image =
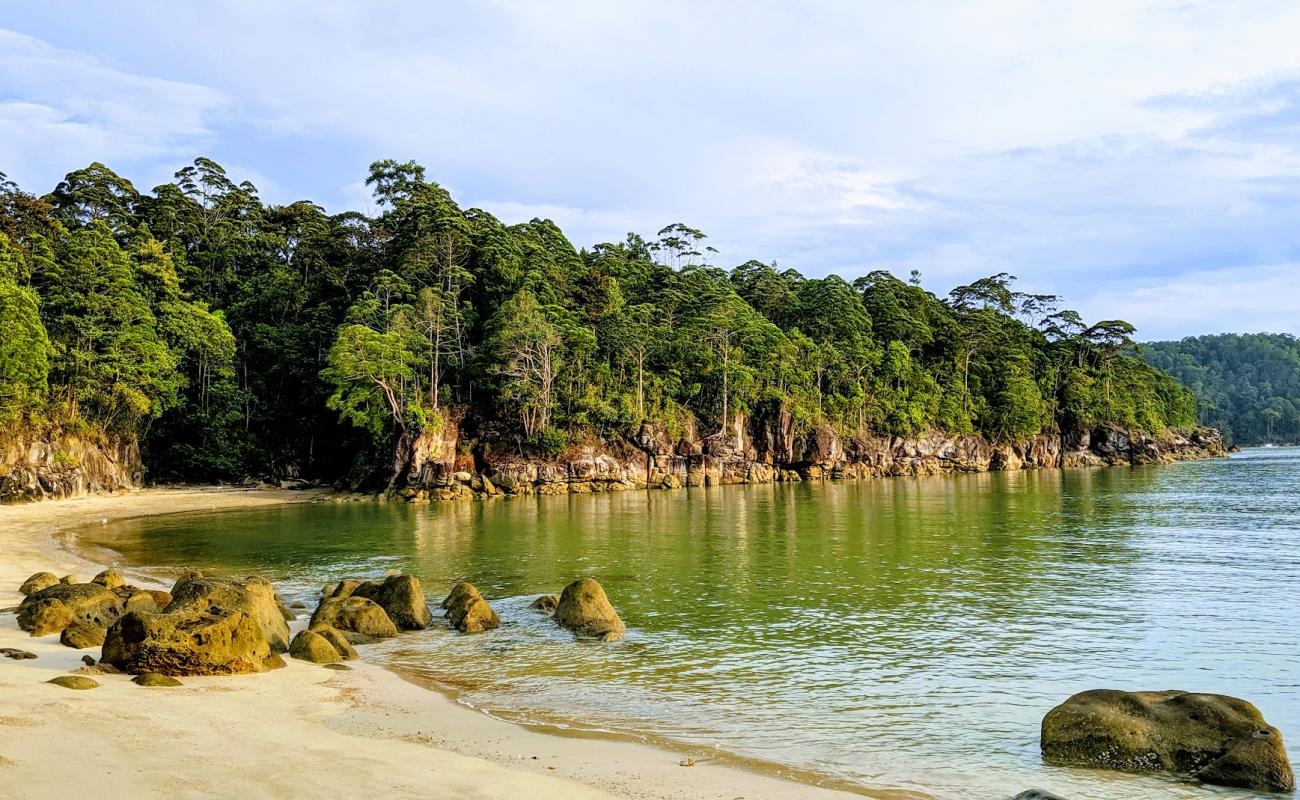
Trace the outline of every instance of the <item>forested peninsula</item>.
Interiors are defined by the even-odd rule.
[[[0,499],[31,499],[155,481],[313,481],[419,499],[481,494],[549,492],[1162,460],[1223,452],[1216,434],[1198,429],[1193,394],[1136,355],[1131,324],[1118,320],[1086,321],[1053,296],[1019,293],[1006,273],[984,278],[939,297],[886,271],[814,279],[760,260],[722,269],[704,233],[683,224],[579,250],[549,219],[508,226],[480,208],[463,209],[414,162],[376,161],[367,177],[380,212],[330,214],[312,201],[270,205],[211,160],[200,158],[148,193],[98,162],[70,174],[46,195],[31,194],[4,179],[0,189]]]
[[[1141,352],[1148,362],[1176,377],[1195,394],[1201,423],[1220,429],[1228,440],[1243,446],[1274,442],[1300,443],[1300,341],[1288,334],[1259,333],[1210,335],[1143,344]]]

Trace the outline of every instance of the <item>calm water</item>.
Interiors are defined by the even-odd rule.
[[[1300,752],[1300,449],[1250,451],[1230,459],[1147,468],[1041,472],[497,500],[436,505],[334,504],[135,521],[93,529],[82,540],[117,549],[127,563],[145,566],[191,566],[271,577],[291,597],[311,602],[326,580],[399,568],[421,577],[435,603],[455,579],[471,578],[493,602],[505,626],[486,635],[464,636],[438,628],[370,647],[368,653],[455,688],[464,702],[502,716],[670,740],[692,750],[717,750],[860,788],[901,787],[917,797],[998,798],[1035,785],[1076,798],[1246,798],[1248,793],[1041,765],[1037,743],[1039,720],[1055,704],[1084,688],[1185,689],[1238,695],[1252,700]],[[626,641],[611,645],[576,642],[525,606],[582,574],[600,579],[631,629]]]

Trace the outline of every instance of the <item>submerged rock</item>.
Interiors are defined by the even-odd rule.
[[[65,688],[76,690],[86,690],[100,687],[98,682],[90,678],[78,675],[62,675],[45,682]]]
[[[350,597],[329,598],[323,601],[313,614],[309,625],[311,629],[325,624],[344,632],[352,632],[375,638],[389,638],[397,635],[398,631],[396,626],[383,609],[376,603],[366,598]]]
[[[246,613],[258,626],[271,651],[277,653],[287,651],[289,643],[289,628],[281,612],[272,586],[266,579],[257,577],[235,580],[205,577],[181,578],[172,590],[170,603],[163,609],[164,613],[183,612],[204,612],[221,616],[237,612]]]
[[[262,630],[250,614],[238,611],[221,615],[195,610],[179,610],[161,614],[128,612],[110,628],[103,647],[101,663],[107,663],[132,673],[156,672],[167,675],[226,675],[258,673],[267,670],[271,651]]]
[[[108,629],[104,626],[75,621],[63,630],[60,636],[60,644],[76,649],[83,649],[102,646]]]
[[[555,595],[542,595],[534,600],[529,607],[532,609],[540,611],[548,614],[554,612],[559,602],[559,596]]]
[[[427,628],[432,621],[432,615],[428,607],[421,585],[415,577],[403,574],[387,576],[382,583],[365,582],[353,588],[352,595],[372,600],[381,606],[400,630],[421,630]]]
[[[122,602],[112,591],[99,584],[69,584],[59,583],[36,592],[25,599],[20,606],[18,617],[19,627],[36,637],[61,632],[75,621],[104,626],[111,624],[121,614]]]
[[[59,578],[52,573],[48,572],[39,572],[29,577],[20,587],[19,592],[26,597],[44,589],[59,583]]]
[[[341,656],[333,644],[323,636],[313,630],[303,630],[296,635],[290,645],[289,653],[293,658],[319,664],[335,663],[341,660]]]
[[[566,586],[561,595],[553,617],[559,625],[579,635],[602,638],[609,642],[621,638],[625,631],[625,626],[610,602],[602,586],[594,579],[582,578]]]
[[[1228,696],[1170,691],[1128,692],[1113,690],[1092,690],[1075,695],[1045,715],[1040,732],[1043,757],[1050,762],[1125,771],[1166,772],[1188,776],[1202,782],[1268,792],[1294,792],[1295,782],[1279,730],[1267,724],[1259,711],[1248,702]]]
[[[442,605],[447,609],[445,615],[450,625],[463,633],[477,633],[497,628],[501,625],[495,612],[473,584],[462,582],[456,585]]]
[[[172,677],[158,673],[149,672],[136,675],[131,679],[133,683],[143,687],[176,687],[184,685],[179,681]]]
[[[125,578],[121,571],[114,568],[110,568],[102,571],[93,578],[91,582],[105,587],[109,589],[117,589],[126,585]]]

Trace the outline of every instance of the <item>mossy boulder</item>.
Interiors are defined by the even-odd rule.
[[[382,607],[398,628],[402,630],[421,630],[426,628],[432,623],[432,615],[428,607],[425,595],[418,579],[410,575],[400,574],[386,577],[382,582],[364,582],[353,588],[352,596],[366,598],[372,600]]]
[[[316,632],[309,629],[298,632],[290,644],[289,653],[293,658],[319,664],[335,663],[343,659],[333,644],[323,636]]]
[[[137,675],[131,679],[134,684],[144,687],[178,687],[184,685],[173,677],[157,673],[150,672]]]
[[[219,616],[237,612],[246,614],[258,625],[272,652],[280,653],[289,649],[289,628],[281,612],[272,585],[264,578],[254,577],[238,580],[204,577],[197,577],[179,580],[171,593],[171,602],[163,609],[164,613],[201,611]]]
[[[107,630],[105,626],[78,621],[74,622],[62,631],[60,635],[60,644],[76,649],[84,649],[101,646],[105,641]]]
[[[251,615],[239,611],[217,614],[196,610],[177,610],[159,614],[128,612],[110,628],[103,646],[101,661],[131,673],[155,672],[171,676],[252,674],[266,671],[272,653],[261,627]]]
[[[42,636],[61,632],[75,621],[85,624],[107,626],[115,621],[122,611],[122,602],[112,591],[99,584],[67,584],[59,583],[36,592],[25,599],[19,607],[18,620],[19,627],[34,636]]]
[[[1044,759],[1052,763],[1128,771],[1173,773],[1207,783],[1267,792],[1294,792],[1295,782],[1280,732],[1266,722],[1257,708],[1243,700],[1221,695],[1168,691],[1127,692],[1115,690],[1094,690],[1077,694],[1052,710],[1042,719],[1041,746]]]
[[[321,603],[311,617],[309,628],[327,625],[344,632],[351,632],[378,639],[396,636],[399,631],[382,607],[368,598],[350,597],[328,598]]]
[[[344,660],[351,660],[357,658],[357,652],[350,641],[342,632],[328,625],[321,625],[308,629],[329,641]]]
[[[48,572],[39,572],[26,579],[19,588],[19,592],[25,596],[29,596],[44,589],[59,583],[59,578],[52,573]]]
[[[582,578],[566,586],[560,596],[553,618],[561,626],[581,636],[597,637],[609,641],[621,638],[625,632],[625,626],[610,602],[602,586],[593,578]]]
[[[451,626],[463,633],[477,633],[497,628],[501,625],[499,619],[489,604],[472,584],[463,582],[456,585],[452,592],[444,602],[446,610],[445,616]]]
[[[109,568],[98,573],[90,582],[95,583],[110,589],[117,589],[125,586],[126,582],[123,574],[120,570],[113,568]]]
[[[79,690],[86,690],[100,687],[98,682],[88,677],[77,675],[62,675],[45,682],[68,689]]]
[[[559,602],[559,596],[555,595],[542,595],[534,600],[529,607],[540,612],[549,614],[554,612]]]

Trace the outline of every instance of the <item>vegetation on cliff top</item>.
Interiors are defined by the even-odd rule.
[[[1220,429],[1229,441],[1245,445],[1274,441],[1300,442],[1300,342],[1290,334],[1211,335],[1144,344],[1141,351],[1150,364],[1175,376],[1195,393],[1201,422]]]
[[[1020,294],[1005,273],[976,281],[941,298],[881,270],[849,282],[838,276],[815,279],[756,260],[722,270],[703,233],[681,224],[580,250],[549,219],[508,226],[480,209],[463,209],[415,163],[376,162],[367,179],[382,212],[374,220],[353,212],[331,215],[309,201],[267,206],[248,182],[235,184],[219,165],[202,157],[148,194],[99,163],[69,174],[51,193],[38,198],[5,181],[0,196],[0,424],[82,426],[141,433],[154,477],[218,478],[292,470],[329,478],[373,463],[399,437],[440,423],[452,407],[481,432],[539,451],[556,452],[575,436],[629,429],[648,419],[674,426],[693,416],[707,436],[737,413],[789,412],[800,427],[826,423],[848,433],[916,434],[931,427],[1001,439],[1108,423],[1151,431],[1194,423],[1194,400],[1177,382],[1134,356],[1133,326],[1118,320],[1087,323],[1052,296]]]

